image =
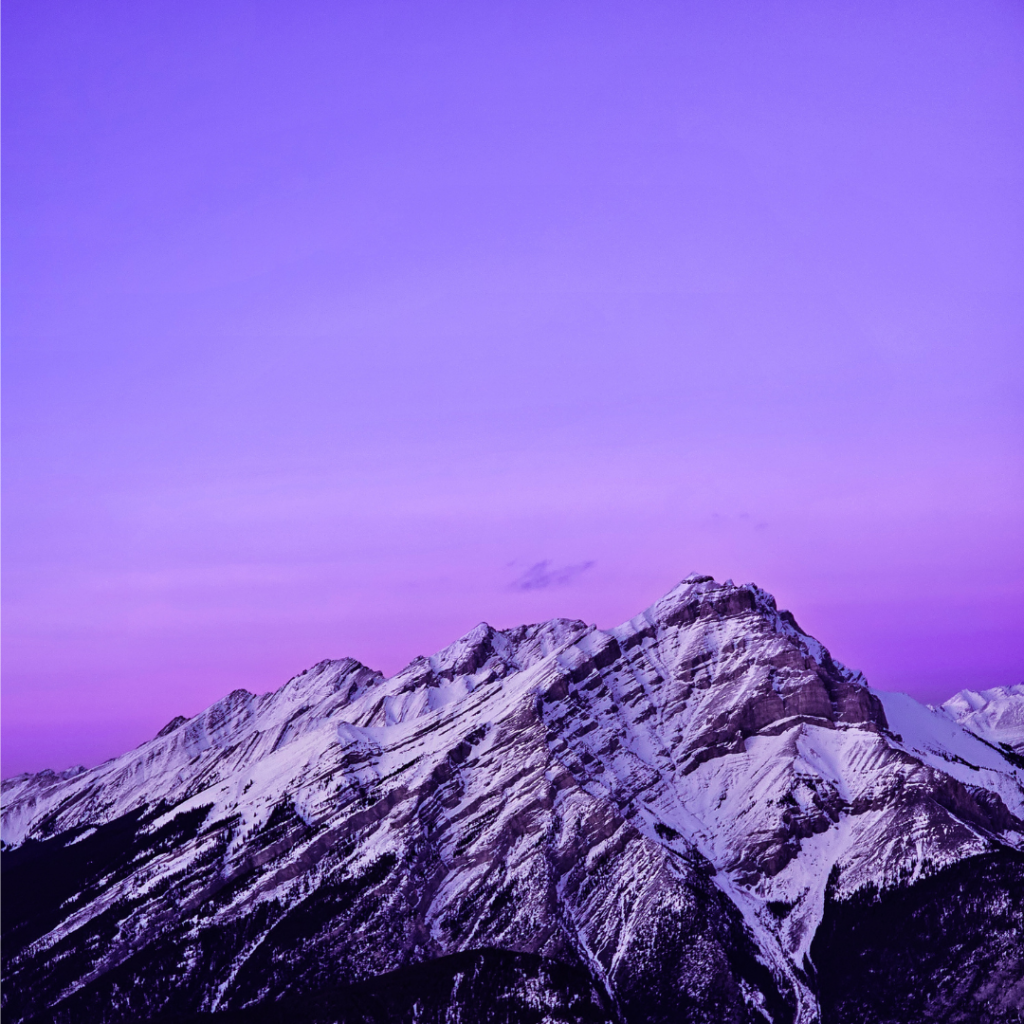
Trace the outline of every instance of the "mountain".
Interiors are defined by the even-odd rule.
[[[1024,763],[1012,727],[1021,687],[956,698],[938,709],[870,688],[862,676],[839,663],[763,590],[693,575],[643,613],[611,631],[565,619],[500,631],[483,623],[450,646],[388,678],[350,659],[320,662],[269,695],[235,691],[193,719],[174,719],[150,742],[94,769],[20,776],[3,781],[3,1007],[6,1022],[289,1021],[374,1024],[379,1021],[814,1022],[1019,1021],[1024,1011]]]
[[[940,710],[971,732],[991,744],[995,744],[1020,754],[1024,754],[1024,683],[1007,687],[998,687],[982,691],[963,690],[941,706]]]

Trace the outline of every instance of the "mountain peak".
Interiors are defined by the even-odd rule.
[[[1024,683],[981,690],[964,689],[941,705],[941,710],[969,730],[989,742],[1010,747],[1019,754],[1024,754]]]
[[[714,577],[709,575],[704,574],[697,572],[690,572],[683,580],[679,586],[685,585],[688,586],[704,582],[714,582]]]
[[[878,694],[809,635],[760,587],[693,574],[645,611],[611,630],[564,618],[503,629],[482,622],[436,654],[416,659],[389,679],[352,659],[320,661],[270,694],[235,691],[191,719],[177,719],[140,748],[86,772],[21,776],[3,783],[4,864],[44,864],[37,888],[19,886],[4,944],[11,1024],[59,1006],[66,1019],[118,1024],[110,1009],[129,991],[135,1016],[231,1009],[489,949],[530,960],[539,979],[552,963],[576,972],[587,1000],[617,1008],[596,1020],[713,1019],[819,1021],[818,1002],[846,969],[826,967],[852,940],[845,902],[865,887],[879,900],[981,857],[991,866],[985,898],[1002,907],[1024,840],[1024,790],[1016,756],[998,748],[1024,702],[1024,687],[965,692],[933,711],[901,695]],[[985,926],[970,941],[995,942],[1002,933]],[[884,929],[865,927],[868,944],[889,941]]]

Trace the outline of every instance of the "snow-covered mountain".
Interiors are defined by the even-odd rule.
[[[94,769],[20,776],[3,782],[5,1016],[8,1021],[140,1021],[156,1016],[256,1007],[241,1019],[323,1020],[838,1021],[1019,1020],[1024,1008],[1024,763],[1020,753],[1024,687],[963,693],[935,710],[900,694],[880,693],[836,661],[760,588],[693,575],[636,618],[609,631],[568,619],[498,631],[484,623],[432,658],[419,658],[389,680],[351,659],[321,662],[268,695],[236,691],[193,719],[175,719],[150,742]]]
[[[988,742],[1024,754],[1024,683],[1008,687],[998,687],[981,691],[963,690],[942,705],[941,710],[971,732]]]

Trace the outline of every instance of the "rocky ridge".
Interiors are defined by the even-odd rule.
[[[906,894],[973,884],[964,866],[985,863],[993,909],[963,941],[962,987],[930,997],[919,984],[920,1019],[1010,1020],[1024,1005],[1019,913],[999,910],[1000,885],[1012,892],[1024,843],[1024,769],[1011,728],[1019,687],[925,708],[904,695],[879,693],[836,660],[763,590],[693,575],[635,619],[608,631],[564,618],[503,631],[482,624],[433,657],[417,659],[389,680],[351,659],[321,662],[268,695],[236,691],[191,720],[176,719],[145,745],[94,769],[16,777],[3,782],[4,874],[19,894],[4,903],[5,1014],[9,1020],[114,1021],[275,1005],[297,991],[332,990],[455,956],[533,957],[530,978],[491,996],[494,1007],[515,996],[539,1020],[841,1021],[865,1019],[857,977],[835,952],[836,941]],[[459,1003],[457,980],[437,998],[438,1019],[489,1020],[479,1003]],[[985,988],[995,957],[1006,979],[995,1001]],[[916,1019],[895,993],[890,1000],[902,1023]],[[525,961],[504,960],[501,970],[522,979]],[[885,943],[861,928],[876,955]]]

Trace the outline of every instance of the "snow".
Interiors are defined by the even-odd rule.
[[[882,702],[892,731],[899,737],[899,745],[924,763],[956,779],[967,786],[980,786],[998,794],[1013,814],[1024,819],[1024,770],[1010,762],[991,742],[987,743],[950,714],[949,707],[957,697],[938,708],[924,706],[905,693],[874,691]],[[995,691],[990,690],[981,707],[998,720]],[[973,726],[978,722],[969,716],[962,716]],[[1009,690],[1021,690],[1024,698],[1024,688],[1014,687]],[[1015,696],[1012,692],[1006,695],[1011,699]]]
[[[1024,683],[1011,686],[997,687],[981,691],[963,690],[942,705],[940,710],[976,735],[996,745],[1007,744],[1019,753],[1024,753]]]
[[[567,618],[503,631],[483,623],[431,658],[418,658],[389,680],[351,659],[320,662],[268,695],[235,691],[200,714],[122,756],[88,771],[17,777],[3,782],[3,836],[12,847],[52,829],[91,828],[138,808],[171,808],[150,826],[154,830],[184,811],[211,804],[210,824],[238,815],[220,868],[226,877],[247,859],[272,858],[273,873],[243,889],[223,915],[239,914],[255,900],[295,901],[314,888],[329,866],[334,832],[357,837],[348,871],[357,873],[388,851],[401,858],[428,834],[437,851],[439,882],[424,907],[424,933],[439,950],[455,940],[444,921],[499,875],[525,892],[556,894],[558,921],[547,920],[544,906],[527,900],[503,928],[480,917],[460,940],[555,952],[567,941],[603,976],[631,946],[644,899],[676,900],[688,869],[680,857],[694,850],[715,868],[714,884],[739,908],[767,963],[797,989],[801,1022],[813,1019],[814,999],[798,974],[822,914],[830,872],[838,865],[840,896],[869,884],[887,885],[998,844],[1021,846],[1024,823],[953,811],[933,793],[988,791],[1016,818],[1024,818],[1024,774],[995,748],[1023,740],[1024,686],[960,694],[936,710],[903,695],[870,690],[861,676],[838,663],[760,588],[722,583],[694,574],[641,614],[607,632]],[[167,854],[58,925],[43,941],[52,943],[128,891],[137,898],[214,848],[214,840],[201,837]],[[286,849],[253,852],[252,839],[284,801],[293,806],[310,833]],[[608,892],[583,888],[588,877],[607,878]],[[769,900],[793,905],[781,919],[767,910]],[[232,973],[219,980],[214,1005],[230,990]]]

